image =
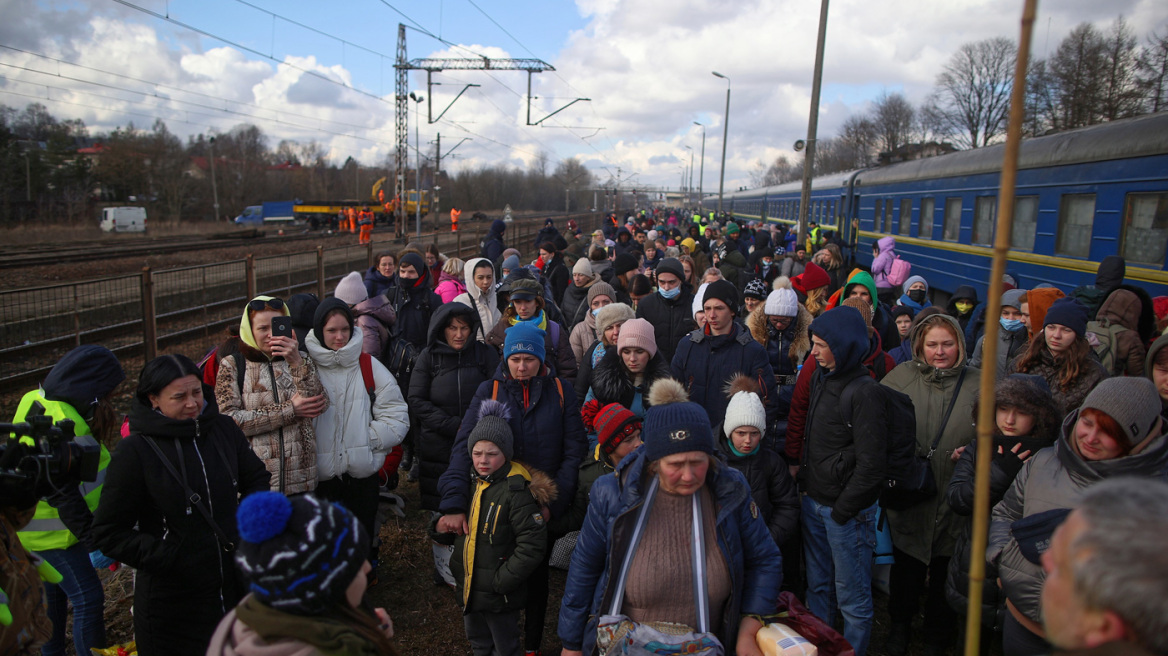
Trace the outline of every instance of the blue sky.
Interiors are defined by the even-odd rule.
[[[795,157],[790,144],[805,136],[819,3],[803,0],[474,0],[373,0],[324,3],[301,0],[124,0],[275,58],[271,60],[160,19],[114,0],[0,0],[0,103],[20,107],[39,99],[58,116],[82,118],[96,133],[130,122],[145,127],[160,117],[179,135],[226,131],[243,121],[260,125],[273,147],[282,139],[318,143],[336,163],[353,156],[368,166],[382,165],[393,148],[393,68],[398,22],[408,22],[391,5],[455,48],[410,29],[407,36],[409,57],[468,57],[471,50],[492,57],[539,57],[558,69],[534,77],[533,121],[579,97],[588,97],[535,128],[524,125],[526,76],[517,72],[454,71],[435,74],[435,114],[467,83],[475,83],[439,123],[420,125],[424,153],[440,132],[444,148],[470,137],[444,165],[448,169],[503,164],[525,168],[543,152],[551,163],[576,156],[593,170],[599,182],[636,173],[637,184],[676,186],[691,149],[700,151],[702,130],[694,121],[707,125],[705,187],[716,184],[721,148],[726,82],[709,75],[713,69],[730,76],[733,89],[726,168],[726,188],[747,185],[751,169],[780,155]],[[902,91],[916,104],[924,100],[946,60],[963,43],[996,36],[1017,37],[1022,0],[833,0],[829,18],[819,136],[832,136],[850,114],[862,111],[884,91]],[[1168,31],[1168,4],[1160,0],[1064,0],[1040,5],[1034,53],[1041,57],[1082,20],[1105,28],[1122,13],[1141,40],[1153,30]],[[412,78],[411,89],[425,93],[423,76]],[[306,70],[345,84],[351,89],[305,74]],[[328,37],[287,21],[303,23]],[[411,142],[416,121],[410,112]]]

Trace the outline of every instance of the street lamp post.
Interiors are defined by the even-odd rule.
[[[218,200],[215,167],[215,157],[214,146],[216,141],[215,137],[211,137],[209,140],[211,159],[211,177],[213,193],[214,221],[218,221],[220,217],[219,213],[220,205]]]
[[[416,237],[420,238],[421,234],[421,226],[420,222],[421,212],[422,196],[420,171],[422,155],[420,149],[420,103],[424,100],[424,96],[411,92],[409,96],[415,103],[415,110],[416,118],[415,125],[416,131],[415,136],[416,152],[417,159],[415,188],[416,200]]]
[[[687,145],[684,147],[690,151],[690,161],[687,175],[686,188],[686,203],[692,203],[692,178],[693,166],[694,150],[691,146]]]
[[[692,123],[702,128],[702,142],[699,171],[699,191],[698,198],[699,204],[703,200],[704,166],[704,152],[706,133],[705,125],[696,121]]]
[[[719,187],[718,212],[721,213],[723,208],[724,176],[725,172],[725,164],[728,134],[728,117],[730,102],[731,82],[729,77],[712,70],[713,75],[727,81],[727,88],[726,105],[724,117],[724,129]]]

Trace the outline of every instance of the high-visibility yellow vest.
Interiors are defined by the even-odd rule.
[[[18,532],[18,537],[25,548],[31,551],[43,551],[67,548],[79,542],[78,538],[69,531],[59,517],[58,511],[42,499],[37,505],[32,521]],[[13,422],[22,422],[35,402],[39,402],[44,406],[46,416],[52,417],[54,422],[66,419],[73,420],[76,435],[91,435],[91,429],[72,406],[63,402],[46,400],[40,389],[27,392],[19,403]],[[110,454],[105,446],[101,445],[99,468],[96,480],[92,482],[82,482],[79,488],[91,512],[96,511],[110,458]],[[33,444],[31,438],[25,437],[21,441],[29,445]]]

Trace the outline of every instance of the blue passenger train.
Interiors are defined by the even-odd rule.
[[[1168,111],[1027,140],[1021,144],[1008,270],[1025,289],[1047,282],[1066,291],[1093,282],[1098,263],[1107,255],[1120,254],[1127,262],[1126,282],[1143,287],[1153,296],[1168,295]],[[959,285],[972,284],[984,298],[990,269],[1004,144],[897,164],[819,177],[813,181],[810,216],[826,230],[840,230],[845,242],[858,242],[857,261],[870,265],[872,244],[882,236],[895,236],[898,254],[913,264],[913,273],[923,275],[935,289],[951,292]],[[800,195],[800,182],[728,194],[722,207],[740,218],[795,224]],[[716,209],[717,196],[704,199],[705,208]]]

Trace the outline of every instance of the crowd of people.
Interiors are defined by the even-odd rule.
[[[856,247],[814,224],[803,243],[786,227],[674,209],[610,215],[592,234],[548,219],[533,243],[507,247],[505,222],[493,221],[476,258],[445,257],[434,246],[378,254],[374,267],[342,277],[330,296],[254,297],[230,335],[200,362],[172,353],[143,366],[126,420],[119,422],[112,396],[127,375],[111,350],[91,344],[73,349],[19,405],[16,422],[40,406],[102,443],[98,481],[58,490],[21,514],[0,516],[0,536],[19,563],[20,545],[60,574],[42,587],[5,569],[4,593],[45,604],[48,613],[22,615],[21,632],[0,628],[5,653],[64,654],[69,606],[76,654],[107,646],[99,569],[117,563],[134,568],[134,635],[139,654],[394,654],[391,616],[366,600],[385,558],[378,537],[396,486],[415,483],[428,521],[433,582],[457,594],[468,644],[475,656],[540,654],[549,603],[559,603],[558,636],[565,656],[653,652],[670,639],[689,652],[761,655],[756,634],[776,615],[779,591],[791,591],[862,656],[872,647],[877,533],[891,539],[886,655],[943,656],[956,646],[968,604],[978,406],[993,402],[992,512],[982,604],[983,646],[999,641],[1006,656],[1097,649],[1099,653],[1168,654],[1168,567],[1159,544],[1168,527],[1168,301],[1126,283],[1122,258],[1106,258],[1094,284],[1069,291],[1004,279],[996,362],[983,362],[987,306],[973,285],[952,290],[944,305],[923,275],[906,275],[892,236],[873,244],[871,267],[856,266]],[[568,568],[563,599],[549,599],[550,567]],[[895,489],[914,463],[927,467],[916,489]],[[980,379],[993,375],[995,393],[980,399]]]

